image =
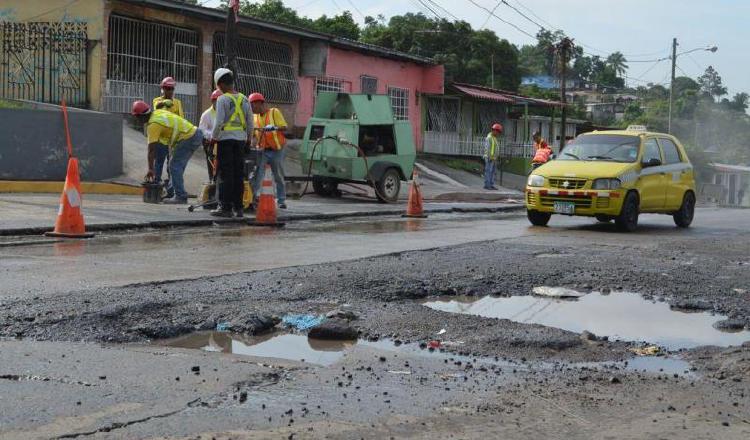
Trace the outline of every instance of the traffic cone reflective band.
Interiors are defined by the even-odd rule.
[[[48,232],[44,235],[54,237],[81,238],[89,238],[94,236],[94,233],[85,233],[85,224],[82,212],[82,199],[81,195],[78,162],[76,157],[70,157],[68,165],[66,179],[60,200],[60,204],[58,214],[53,232]]]
[[[418,181],[418,174],[415,168],[413,172],[413,177],[408,197],[407,211],[404,217],[417,218],[424,218],[428,217],[424,213],[423,200]]]
[[[264,176],[262,182],[258,205],[256,211],[256,217],[253,224],[257,225],[274,226],[281,226],[284,224],[277,221],[276,200],[275,200],[272,176],[272,172],[270,164],[266,164],[264,171]]]

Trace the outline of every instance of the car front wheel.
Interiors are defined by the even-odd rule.
[[[626,196],[622,206],[620,214],[615,219],[615,223],[620,230],[627,232],[632,232],[636,230],[638,222],[639,212],[639,200],[637,194],[634,192],[629,192]]]
[[[695,196],[692,192],[688,192],[684,195],[682,204],[679,210],[673,214],[673,218],[676,225],[681,228],[685,228],[689,227],[693,220],[694,216],[694,212],[696,201]]]
[[[527,216],[531,224],[535,226],[546,226],[551,218],[551,213],[540,212],[533,210],[527,210]]]

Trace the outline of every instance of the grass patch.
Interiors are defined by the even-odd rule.
[[[434,161],[453,169],[465,171],[477,175],[481,175],[483,172],[483,163],[475,159],[453,158],[446,158],[431,156],[430,160]]]
[[[0,109],[19,109],[24,107],[22,103],[17,102],[4,99],[0,99]]]

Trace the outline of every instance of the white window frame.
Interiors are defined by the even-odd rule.
[[[344,81],[342,78],[332,77],[316,77],[314,93],[316,97],[319,92],[324,92],[328,91],[333,92],[344,92]]]
[[[409,120],[409,107],[410,89],[392,86],[388,86],[388,95],[390,99],[394,117],[397,120]]]

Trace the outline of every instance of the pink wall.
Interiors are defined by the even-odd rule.
[[[414,63],[383,58],[337,48],[329,47],[326,68],[326,76],[340,79],[344,81],[344,91],[355,93],[361,93],[360,76],[365,75],[377,78],[378,82],[377,94],[388,94],[388,87],[396,87],[409,89],[409,119],[412,125],[416,144],[421,150],[421,111],[419,95],[423,93],[436,94],[443,94],[444,66],[422,65]],[[315,78],[311,77],[299,77],[300,99],[297,105],[295,120],[296,126],[305,126],[313,111]]]

